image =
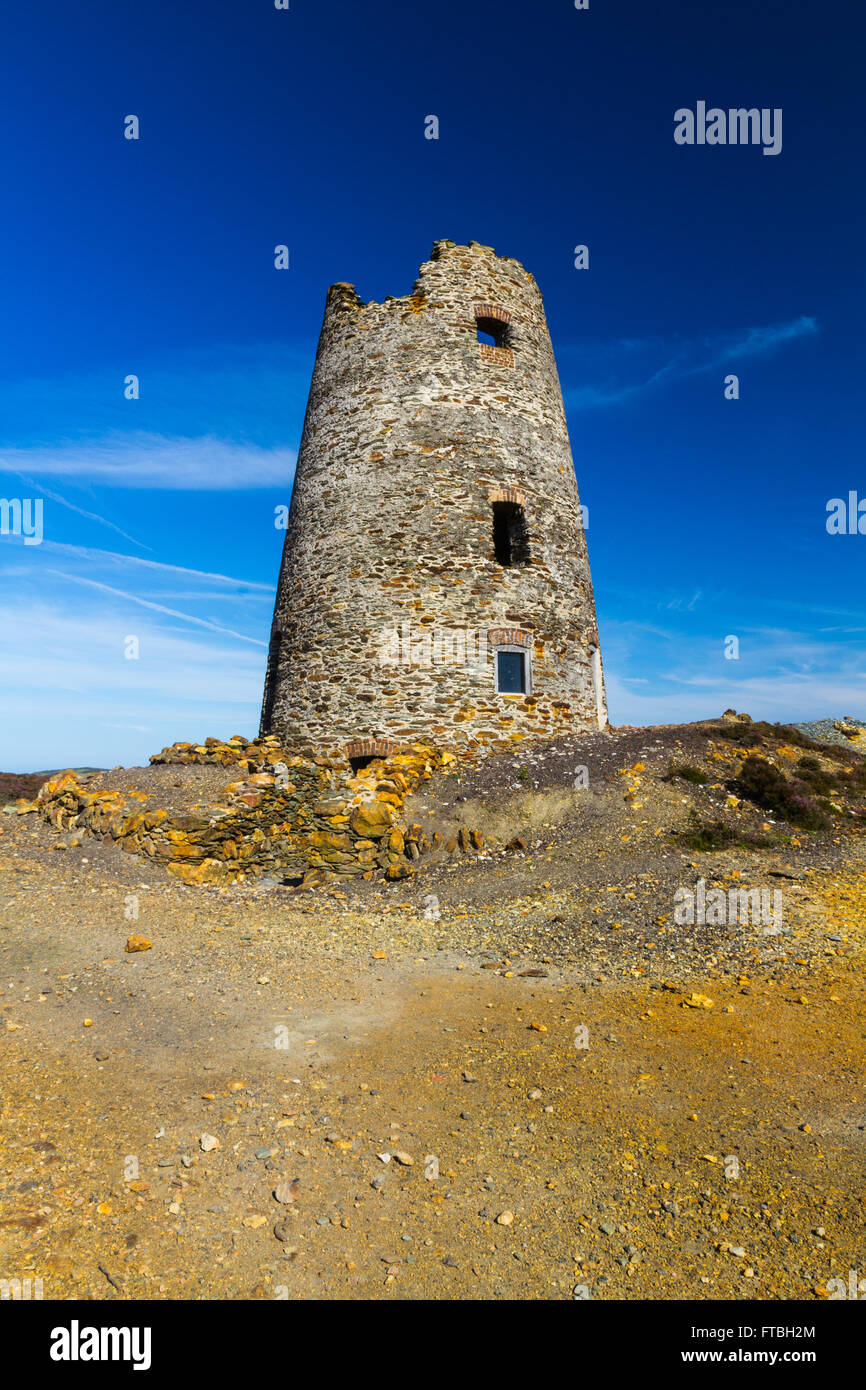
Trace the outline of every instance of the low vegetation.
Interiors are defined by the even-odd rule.
[[[29,800],[35,797],[45,779],[42,774],[6,773],[0,773],[0,805],[7,805],[21,799]]]
[[[765,721],[738,721],[706,728],[706,733],[709,737],[721,739],[751,747],[762,747],[767,739],[810,750],[821,750],[826,745],[817,744],[801,731],[793,726],[769,723]],[[833,747],[832,752],[837,753],[837,749]]]
[[[808,831],[818,831],[829,828],[829,819],[812,797],[810,786],[802,780],[788,780],[782,772],[763,758],[751,756],[744,761],[737,779],[731,784],[737,794],[793,825]]]
[[[699,767],[688,764],[677,765],[673,763],[662,780],[666,782],[671,782],[678,778],[695,785],[705,785],[710,781],[709,776]]]
[[[738,845],[757,849],[771,847],[775,842],[771,837],[760,833],[741,829],[735,825],[718,820],[712,821],[702,821],[695,811],[690,811],[688,827],[672,836],[679,846],[700,852],[710,852],[722,850]]]

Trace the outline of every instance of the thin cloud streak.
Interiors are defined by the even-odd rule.
[[[199,618],[141,598],[96,581],[66,573],[52,570],[48,572],[59,578],[102,591],[149,609],[208,629],[262,647],[268,646],[265,642],[248,636],[208,620]]]
[[[136,432],[79,442],[65,441],[52,446],[0,449],[0,472],[96,480],[118,487],[203,491],[247,490],[257,488],[287,487],[294,474],[296,451],[285,448],[268,448],[211,436],[186,438]]]
[[[811,316],[803,315],[796,319],[782,324],[751,328],[732,340],[705,340],[701,345],[689,344],[644,381],[609,387],[585,386],[565,391],[566,406],[575,410],[595,408],[618,403],[648,391],[658,384],[674,379],[698,375],[746,357],[760,356],[783,344],[819,332],[817,321]],[[699,349],[711,352],[705,360],[694,362],[689,360]]]
[[[59,494],[48,488],[43,484],[35,481],[23,474],[17,474],[26,485],[44,494],[45,497],[65,507],[86,519],[95,521],[117,532],[122,538],[147,550],[154,549],[122,530],[119,526],[98,514],[90,512],[70,502]]]
[[[67,543],[44,540],[38,549],[93,561],[106,561],[147,568],[153,570],[234,585],[273,594],[276,587],[256,581],[245,580],[213,572],[203,571],[116,552],[108,552],[97,548],[77,546]],[[23,539],[11,535],[1,539],[12,545],[23,546]]]

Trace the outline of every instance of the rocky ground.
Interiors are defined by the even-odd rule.
[[[410,811],[431,830],[477,829],[485,848],[462,863],[430,856],[407,882],[358,881],[306,891],[278,886],[184,887],[153,863],[87,836],[79,847],[31,814],[0,819],[0,1020],[3,1078],[0,1118],[0,1278],[42,1278],[45,1298],[534,1299],[825,1299],[830,1278],[866,1273],[862,1174],[866,1147],[863,822],[856,791],[832,791],[824,829],[807,831],[731,790],[750,751],[794,777],[805,747],[756,732],[749,746],[700,726],[609,732],[492,760],[424,784]],[[781,891],[782,922],[678,923],[674,895],[697,882]],[[846,778],[856,754],[816,751],[819,767]],[[200,786],[202,769],[168,769],[173,794]],[[701,827],[722,824],[731,838],[701,850]],[[702,770],[703,782],[671,774],[672,766]],[[127,951],[130,936],[143,937],[149,949]]]

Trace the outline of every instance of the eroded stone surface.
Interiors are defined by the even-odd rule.
[[[425,739],[452,748],[497,749],[606,724],[604,695],[586,540],[557,372],[539,288],[520,263],[483,246],[439,241],[408,297],[364,304],[350,284],[329,290],[298,461],[274,618],[261,728],[296,751],[345,748],[347,742]],[[524,649],[531,659],[531,688],[524,694],[498,694],[493,672],[496,646]],[[494,547],[493,508],[498,504],[523,508],[525,534],[516,563],[504,566]],[[479,343],[476,326],[501,326],[504,346]]]

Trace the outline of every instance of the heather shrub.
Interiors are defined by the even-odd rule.
[[[803,829],[813,831],[828,828],[827,817],[814,800],[807,785],[801,781],[788,781],[784,775],[770,763],[761,758],[749,756],[743,764],[738,778],[733,785],[738,794],[762,808]]]

